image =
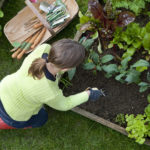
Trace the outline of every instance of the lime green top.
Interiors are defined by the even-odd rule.
[[[0,86],[0,98],[5,109],[9,116],[13,119],[17,121],[25,121],[29,119],[33,115],[37,114],[43,105],[44,104],[46,104],[55,109],[63,111],[66,111],[82,103],[87,101],[88,99],[88,95],[86,91],[77,94],[66,97],[64,97],[62,91],[59,89],[58,84],[58,77],[56,77],[56,81],[55,82],[48,79],[44,76],[42,79],[38,80],[39,79],[34,79],[33,77],[28,75],[28,70],[33,60],[34,60],[43,56],[41,55],[46,52],[49,53],[50,49],[50,45],[46,44],[41,44],[43,45],[38,46],[33,52],[26,57],[22,65],[18,71],[12,74],[7,76],[1,81]]]

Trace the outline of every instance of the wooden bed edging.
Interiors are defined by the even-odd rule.
[[[109,121],[102,118],[87,111],[78,107],[76,107],[72,109],[72,111],[77,113],[81,115],[97,122],[101,124],[117,131],[127,136],[128,134],[125,129],[125,128],[122,127]],[[148,139],[146,139],[145,143],[143,144],[145,144],[149,146],[150,146],[150,140]]]

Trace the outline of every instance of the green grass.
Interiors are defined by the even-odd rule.
[[[43,127],[35,129],[30,129],[24,130],[20,129],[16,130],[0,130],[0,150],[149,150],[150,147],[144,145],[140,145],[136,143],[132,140],[125,136],[104,126],[74,113],[70,111],[66,112],[61,112],[53,110],[48,108],[49,115],[49,119],[47,123]],[[0,38],[0,80],[5,76],[15,71],[20,67],[22,60],[20,61],[15,60],[11,59],[11,54],[9,51],[12,47],[6,38],[3,34]],[[0,19],[0,24],[4,25],[8,21],[24,6],[24,0],[8,0],[4,5],[3,10],[6,16],[2,19]],[[48,43],[55,41],[62,38],[73,38],[76,31],[75,26],[78,22],[78,18],[75,18],[69,26]],[[77,0],[81,11],[86,13],[87,4],[87,0]]]

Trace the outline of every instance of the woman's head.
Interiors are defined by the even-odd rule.
[[[49,55],[48,58],[48,62],[50,62],[57,66],[57,67],[62,69],[67,68],[71,68],[75,67],[80,64],[83,60],[85,55],[85,50],[83,46],[77,42],[70,39],[63,39],[61,40],[60,40],[52,44],[51,50]]]
[[[38,58],[32,62],[32,63],[29,69],[28,73],[32,75],[35,79],[36,78],[40,79],[42,77],[43,73],[43,69],[47,63],[51,62],[50,63],[54,64],[54,66],[63,70],[63,69],[72,68],[78,66],[83,60],[85,56],[85,49],[82,45],[75,41],[70,39],[63,39],[56,42],[51,45],[51,49],[47,59],[47,62],[42,58]]]

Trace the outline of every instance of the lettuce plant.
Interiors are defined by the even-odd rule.
[[[124,8],[132,11],[137,15],[139,15],[144,8],[145,8],[147,4],[148,2],[149,4],[150,0],[104,0],[104,2],[110,1],[112,4],[114,10],[118,9],[119,8]]]
[[[110,48],[114,46],[112,45],[116,45],[121,49],[125,50],[125,51],[122,57],[125,58],[131,56],[132,56],[136,53],[135,52],[139,50],[143,47],[146,53],[150,54],[150,22],[148,22],[145,27],[139,27],[141,26],[137,23],[132,23],[128,25],[126,30],[124,32],[122,28],[117,28],[114,34],[114,38],[113,39],[109,45],[108,47]]]
[[[150,104],[145,108],[144,112],[146,112],[142,115],[143,114],[139,114],[135,117],[132,113],[131,115],[127,115],[125,116],[126,118],[127,125],[126,130],[128,133],[128,137],[133,138],[140,144],[143,144],[145,142],[145,138],[148,137],[150,137]]]

